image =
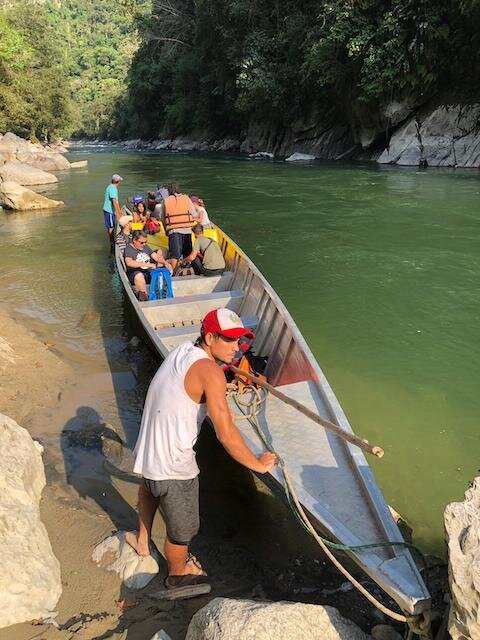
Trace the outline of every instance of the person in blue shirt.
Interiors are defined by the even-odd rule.
[[[118,187],[124,178],[117,174],[113,174],[110,184],[106,187],[103,206],[104,220],[104,225],[108,233],[111,253],[113,254],[114,248],[114,231],[117,220],[121,217],[122,213],[119,203]]]

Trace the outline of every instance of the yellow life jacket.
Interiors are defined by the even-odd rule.
[[[164,202],[165,212],[165,228],[167,235],[179,228],[191,228],[195,220],[190,212],[190,200],[188,196],[184,194],[179,194],[177,195],[171,195],[166,198]]]

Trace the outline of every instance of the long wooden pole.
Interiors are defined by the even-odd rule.
[[[379,458],[383,458],[384,452],[382,447],[371,445],[366,439],[362,439],[357,436],[342,429],[337,425],[319,416],[304,405],[284,394],[268,383],[254,375],[246,372],[230,364],[229,369],[238,375],[248,380],[252,380],[257,385],[268,390],[271,394],[297,410],[318,424],[331,431],[341,438],[359,447],[364,451],[373,455]]]

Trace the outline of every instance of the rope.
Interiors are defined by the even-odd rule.
[[[406,547],[415,551],[421,559],[426,571],[428,567],[425,558],[420,550],[413,545],[402,541],[386,541],[354,546],[345,545],[332,542],[320,536],[314,528],[300,503],[284,461],[277,453],[272,445],[267,439],[259,423],[258,416],[262,404],[267,400],[268,392],[261,394],[259,389],[253,386],[245,386],[243,393],[249,392],[253,393],[253,398],[245,402],[241,401],[236,384],[231,382],[227,387],[227,396],[231,396],[242,414],[238,419],[246,419],[253,427],[266,449],[277,456],[277,463],[284,476],[284,488],[288,504],[301,524],[313,537],[333,564],[357,589],[366,599],[384,614],[396,621],[408,624],[410,632],[423,636],[431,636],[429,619],[422,615],[409,616],[395,612],[384,605],[361,584],[357,581],[332,553],[329,548],[344,551],[360,551],[379,547],[398,546]],[[249,413],[245,410],[249,408]]]

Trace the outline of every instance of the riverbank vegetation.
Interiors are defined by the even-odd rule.
[[[274,3],[263,0],[147,0],[46,0],[42,3],[20,0],[0,9],[0,129],[37,137],[74,134],[90,137],[157,137],[201,131],[222,135],[236,135],[253,123],[281,128],[295,120],[310,121],[319,113],[332,110],[353,129],[377,125],[380,120],[388,123],[392,103],[404,103],[416,107],[444,99],[472,100],[480,84],[479,39],[480,0],[278,0]]]

